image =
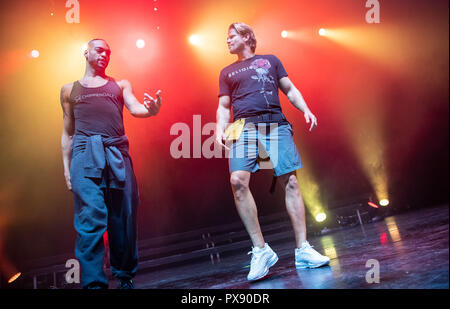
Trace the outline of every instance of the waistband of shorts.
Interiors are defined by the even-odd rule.
[[[255,116],[245,117],[245,124],[250,123],[270,123],[279,122],[277,123],[287,122],[287,121],[286,117],[282,114],[267,113],[258,115]],[[240,119],[235,119],[238,120]]]

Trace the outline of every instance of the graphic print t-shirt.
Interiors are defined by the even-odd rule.
[[[257,115],[264,113],[272,113],[281,114],[282,112],[278,95],[279,81],[282,77],[288,76],[280,60],[275,55],[256,55],[241,62],[236,62],[226,67],[221,71],[219,81],[219,96],[228,95],[231,99],[234,120]]]

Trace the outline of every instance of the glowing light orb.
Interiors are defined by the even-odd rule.
[[[319,31],[319,35],[321,36],[325,36],[326,34],[326,30],[323,28],[322,27]]]
[[[321,213],[317,214],[315,218],[317,222],[323,222],[326,218],[326,214],[324,213]]]
[[[287,38],[288,34],[289,33],[285,30],[284,29],[281,33],[281,35],[283,38]]]
[[[31,57],[36,58],[38,58],[40,54],[38,50],[32,50],[31,53]]]
[[[200,37],[197,35],[194,34],[190,36],[189,39],[190,44],[195,45],[199,45],[201,42]]]
[[[389,205],[389,200],[387,199],[384,199],[380,200],[379,204],[382,206],[386,206]]]
[[[138,39],[136,42],[136,46],[139,48],[144,48],[145,46],[145,41],[142,39]]]

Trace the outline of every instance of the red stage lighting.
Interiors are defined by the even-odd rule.
[[[379,208],[376,204],[372,202],[368,202],[368,205],[374,208]]]
[[[388,240],[387,238],[387,234],[386,233],[382,233],[380,236],[380,243],[382,244],[386,244]]]

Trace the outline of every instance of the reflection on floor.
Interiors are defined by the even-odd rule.
[[[359,226],[340,230],[324,236],[311,237],[309,241],[316,250],[329,256],[331,261],[329,266],[316,269],[297,270],[294,265],[294,240],[270,244],[279,256],[279,260],[265,279],[254,283],[247,283],[246,276],[249,270],[250,256],[246,255],[250,248],[220,256],[220,262],[213,264],[208,260],[176,266],[148,272],[139,272],[134,280],[136,288],[143,289],[359,289],[375,288],[388,289],[438,289],[449,288],[449,234],[448,205],[426,209],[385,218],[381,221],[364,225],[364,230]],[[379,283],[373,282],[376,274],[377,261],[379,265]],[[114,281],[109,284],[112,289],[117,285]]]

